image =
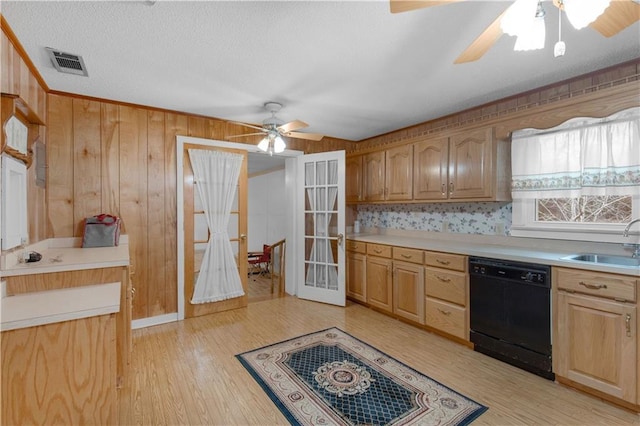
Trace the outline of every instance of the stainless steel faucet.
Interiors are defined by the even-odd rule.
[[[640,257],[640,244],[626,244],[626,243],[622,245],[625,247],[630,247],[634,249],[634,252],[633,252],[631,257],[636,258]],[[640,218],[637,218],[628,223],[623,232],[623,237],[628,237],[629,235],[629,230],[632,225],[637,222],[640,222]]]
[[[623,235],[623,237],[628,237],[630,228],[634,223],[639,222],[640,222],[640,218],[637,218],[628,223],[624,230]]]

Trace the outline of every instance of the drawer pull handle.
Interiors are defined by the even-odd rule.
[[[438,307],[438,311],[444,315],[447,316],[451,315],[451,311],[446,311],[439,308]]]
[[[450,263],[450,262],[446,260],[436,259],[435,259],[437,263],[444,265],[449,265]]]
[[[626,332],[627,337],[631,337],[631,316],[630,314],[626,314],[625,318]]]
[[[373,251],[377,254],[381,254],[383,251],[380,249],[374,249]]]
[[[452,281],[450,280],[452,279],[448,278],[442,277],[438,275],[436,275],[436,277],[439,281],[447,283]]]
[[[579,284],[580,285],[584,286],[585,288],[595,290],[604,289],[608,288],[606,284],[601,284],[595,285],[586,283],[582,281],[580,281]]]
[[[446,193],[446,184],[444,183],[442,183],[441,188],[441,195],[443,195],[443,197]]]
[[[412,255],[402,254],[401,255],[402,257],[406,259],[411,259],[413,256]]]

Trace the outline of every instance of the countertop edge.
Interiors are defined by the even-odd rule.
[[[433,240],[427,238],[374,234],[348,234],[346,238],[350,240],[411,248],[481,257],[523,262],[545,264],[545,265],[619,274],[640,277],[640,268],[611,266],[563,259],[561,258],[578,252],[571,253],[564,251],[554,251],[546,249],[531,249],[519,247],[505,246],[490,244],[482,244],[475,242],[446,241],[441,239]]]
[[[121,282],[109,283],[28,293],[1,298],[0,323],[1,332],[80,319],[120,312],[120,298]]]

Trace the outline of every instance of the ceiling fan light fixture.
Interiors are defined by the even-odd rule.
[[[266,135],[259,143],[257,147],[262,151],[265,152],[267,152],[269,148],[269,139]]]
[[[535,17],[527,29],[527,30],[518,35],[514,48],[515,51],[523,51],[543,49],[545,44],[546,31],[545,29],[544,14],[540,17]]]
[[[516,0],[507,10],[500,23],[502,31],[507,34],[513,36],[519,36],[527,30],[536,14],[538,7],[539,0]]]
[[[562,0],[563,7],[569,21],[575,29],[579,30],[585,27],[597,19],[606,9],[610,5],[610,0]]]
[[[284,151],[286,147],[286,145],[282,137],[278,136],[274,139],[273,145],[273,149],[275,153],[280,153]]]

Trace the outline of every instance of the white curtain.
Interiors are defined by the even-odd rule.
[[[196,304],[213,302],[243,296],[244,292],[227,230],[232,205],[237,188],[238,180],[243,159],[242,155],[217,151],[190,149],[188,151],[194,174],[195,185],[202,201],[210,235],[196,283],[191,303]]]
[[[337,197],[338,166],[337,161],[324,162],[307,163],[305,169],[305,179],[306,193],[310,211],[314,212],[312,225],[314,234],[305,281],[306,285],[323,288],[334,289],[338,288],[337,268],[332,264],[335,262],[329,239],[329,224],[332,217],[331,213]]]
[[[606,196],[611,195],[627,195],[640,185],[640,108],[632,108],[603,119],[581,118],[572,119],[555,128],[543,131],[532,128],[514,132],[512,136],[512,198],[517,199],[548,198],[574,198],[586,195]]]

